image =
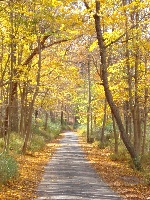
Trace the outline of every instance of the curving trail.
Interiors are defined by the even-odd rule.
[[[83,200],[121,200],[121,198],[108,187],[99,177],[99,176],[85,157],[85,155],[80,146],[78,142],[78,138],[75,133],[71,132],[64,133],[65,137],[60,141],[61,145],[57,150],[53,157],[50,161],[45,168],[45,172],[42,180],[38,187],[37,192],[38,198],[35,199],[37,200],[45,199],[44,200],[50,199],[53,200],[71,200],[73,199],[78,200],[82,199]]]

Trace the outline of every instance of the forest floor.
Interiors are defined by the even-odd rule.
[[[150,185],[145,184],[144,172],[139,172],[131,168],[130,164],[126,161],[112,161],[110,157],[111,153],[109,149],[105,148],[106,149],[101,149],[97,147],[94,147],[93,144],[88,144],[85,142],[83,137],[79,136],[80,143],[82,147],[86,153],[88,159],[99,174],[102,179],[115,191],[126,200],[150,200]]]
[[[52,156],[56,149],[59,145],[59,139],[63,137],[62,136],[61,134],[59,137],[46,145],[41,151],[33,153],[29,152],[25,155],[15,155],[15,157],[18,162],[19,171],[19,175],[18,177],[14,179],[9,181],[6,185],[0,186],[0,200],[30,200],[35,198],[36,196],[36,189],[40,181],[41,181],[45,166]]]
[[[123,199],[130,200],[150,200],[150,185],[146,185],[144,181],[143,173],[138,172],[130,168],[129,164],[124,162],[112,161],[110,158],[110,153],[108,149],[100,149],[95,147],[91,144],[87,144],[82,137],[79,137],[80,143],[82,147],[86,153],[88,159],[104,181],[115,191],[121,195]],[[36,198],[36,189],[42,177],[44,171],[44,167],[48,162],[59,145],[59,137],[50,143],[46,145],[44,149],[39,152],[33,153],[29,153],[25,156],[21,155],[17,155],[16,158],[19,163],[19,176],[15,179],[8,182],[7,184],[0,187],[0,200],[30,200]]]

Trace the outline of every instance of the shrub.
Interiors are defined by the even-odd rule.
[[[61,131],[61,124],[57,122],[58,123],[54,123],[50,122],[48,125],[48,130],[47,130],[50,134],[51,132],[52,137],[55,137],[59,135]]]
[[[27,149],[30,151],[35,152],[39,150],[44,147],[45,143],[45,140],[43,136],[38,135],[34,134],[36,135],[33,135],[29,145]]]
[[[18,168],[16,160],[11,156],[5,153],[4,153],[0,155],[0,184],[4,184],[10,179],[16,176],[17,176],[18,172]]]
[[[34,124],[32,127],[32,131],[33,135],[36,135],[43,136],[45,140],[52,140],[50,139],[54,138],[60,134],[61,130],[61,126],[59,122],[54,122],[56,123],[50,122],[48,122],[46,131],[44,128],[44,126],[43,122],[39,121],[41,122],[37,122],[35,126]]]
[[[82,125],[77,128],[77,133],[82,136],[86,136],[86,133],[87,129],[86,125]]]
[[[145,173],[144,178],[146,184],[149,185],[150,185],[150,173]]]
[[[110,154],[110,157],[112,161],[124,161],[128,160],[129,156],[128,156],[127,152],[123,151],[119,151],[121,152],[118,152],[118,154],[114,153]]]
[[[9,146],[10,150],[12,150],[17,153],[20,153],[23,145],[23,141],[24,142],[22,137],[20,137],[22,136],[16,133],[11,133],[10,136],[10,142]]]
[[[92,145],[94,148],[100,148],[101,144],[101,142],[96,140],[96,141],[93,142]]]
[[[4,147],[4,139],[2,138],[0,138],[0,153],[3,149]]]

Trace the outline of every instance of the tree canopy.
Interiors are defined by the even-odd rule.
[[[82,1],[62,0],[37,0],[33,1],[29,0],[8,0],[6,1],[1,1],[0,10],[0,117],[1,136],[5,141],[4,149],[9,149],[10,137],[11,132],[14,131],[21,135],[25,139],[21,150],[25,153],[32,133],[33,117],[36,111],[42,112],[60,119],[62,123],[76,123],[78,118],[78,123],[87,123],[87,115],[90,130],[88,137],[95,138],[103,143],[103,132],[104,128],[113,123],[113,116],[119,128],[118,130],[125,145],[134,161],[135,166],[138,168],[136,164],[149,149],[149,141],[150,136],[148,132],[149,128],[150,106],[149,92],[150,84],[150,61],[149,57],[150,47],[150,27],[149,12],[150,2],[146,0],[133,0],[129,1],[125,0],[99,0]]]

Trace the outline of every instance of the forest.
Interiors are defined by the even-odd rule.
[[[101,149],[109,148],[112,152],[111,157],[115,160],[128,159],[132,160],[132,166],[137,170],[145,170],[147,181],[150,185],[150,64],[150,0],[144,0],[36,0],[1,0],[0,3],[0,167],[0,183],[4,183],[17,172],[17,164],[13,156],[19,154],[24,155],[28,153],[37,151],[45,145],[49,141],[58,136],[61,131],[68,130],[74,130],[86,138],[87,143],[92,143]]]

